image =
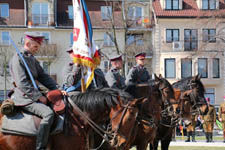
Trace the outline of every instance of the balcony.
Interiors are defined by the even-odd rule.
[[[28,18],[29,22],[28,20],[28,26],[31,27],[42,27],[51,26],[55,26],[54,17],[54,15],[50,14],[40,14],[42,15],[38,14],[39,15],[35,14],[33,14]]]
[[[133,18],[128,20],[127,22],[128,26],[129,30],[128,28],[129,31],[136,30],[146,30],[144,31],[149,30],[151,30],[152,26],[150,21],[149,18],[150,17],[136,17],[138,18]]]
[[[40,49],[40,51],[36,54],[34,55],[40,60],[54,60],[56,58],[57,54],[57,45],[55,44],[43,44]]]

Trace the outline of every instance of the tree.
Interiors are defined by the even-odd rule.
[[[8,77],[9,75],[9,62],[13,55],[12,48],[11,46],[5,45],[0,45],[0,68],[1,66],[0,70],[1,68],[0,73],[0,77],[1,75],[4,79],[4,99],[8,98],[7,97],[7,84],[9,81]]]

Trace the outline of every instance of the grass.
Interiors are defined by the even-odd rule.
[[[205,141],[206,139],[206,137],[204,136],[196,136],[195,139],[196,137],[196,141]],[[177,135],[176,140],[180,141],[184,141],[188,138],[186,136],[182,137],[181,136],[178,136]],[[213,139],[215,141],[223,141],[223,137],[221,136],[214,136]]]
[[[195,147],[191,146],[193,147],[188,147],[184,146],[186,147],[182,146],[171,146],[170,145],[169,150],[224,150],[224,147],[210,147],[212,146],[208,147],[203,147],[205,146],[199,147]],[[132,148],[131,150],[136,150],[136,148]],[[159,146],[158,150],[161,150]]]

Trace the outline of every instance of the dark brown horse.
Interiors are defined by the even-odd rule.
[[[173,104],[175,104],[174,93],[173,89],[170,83],[165,79],[161,77],[161,74],[158,78],[155,74],[155,80],[150,81],[148,85],[147,86],[137,85],[136,86],[134,92],[132,92],[134,97],[138,98],[139,97],[146,97],[149,99],[144,104],[140,105],[140,111],[137,119],[138,125],[137,129],[136,134],[133,135],[134,139],[131,142],[131,146],[135,146],[139,150],[143,150],[147,149],[147,146],[149,142],[153,144],[153,142],[155,138],[158,126],[160,122],[162,116],[169,115],[170,115],[172,119],[175,113],[178,105],[177,104],[174,108]]]
[[[137,114],[138,113],[137,104],[142,102],[144,100],[138,99],[140,100],[134,99],[128,94],[124,92],[116,90],[110,89],[97,89],[99,90],[87,91],[89,92],[79,94],[75,96],[71,97],[71,102],[72,108],[68,113],[70,120],[71,125],[70,129],[70,135],[66,135],[62,133],[50,136],[48,148],[52,150],[85,150],[89,149],[88,138],[88,132],[92,129],[90,125],[86,119],[84,119],[74,106],[78,106],[91,120],[97,124],[106,119],[110,119],[112,126],[111,132],[110,133],[112,138],[110,143],[115,143],[114,147],[123,149],[123,145],[125,145],[126,141],[120,142],[122,143],[114,142],[120,139],[129,139],[130,133],[135,123]],[[0,133],[0,150],[35,150],[35,137],[8,134]],[[2,118],[2,114],[0,117]]]
[[[200,80],[200,75],[195,75],[197,76],[185,78],[173,84],[172,83],[173,89],[174,88],[181,92],[180,97],[180,116],[181,118],[190,119],[192,114],[205,114],[208,112],[208,108],[207,103],[205,99],[204,94],[205,91],[204,86]],[[172,133],[174,126],[166,126],[161,124],[158,129],[157,135],[154,141],[154,145],[150,145],[150,149],[153,150],[157,150],[159,140],[160,142],[161,140],[161,149],[164,150],[168,150],[172,137]]]

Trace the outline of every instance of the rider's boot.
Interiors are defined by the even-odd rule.
[[[186,142],[190,142],[190,132],[187,132],[187,140],[184,141]]]
[[[223,141],[225,144],[225,130],[223,133],[224,139],[224,141]]]
[[[50,127],[48,124],[40,124],[40,125],[36,141],[36,150],[46,150],[48,142],[49,133]]]
[[[209,133],[207,132],[205,132],[206,140],[206,142],[209,142]]]
[[[192,142],[196,142],[195,137],[195,131],[192,131]]]

